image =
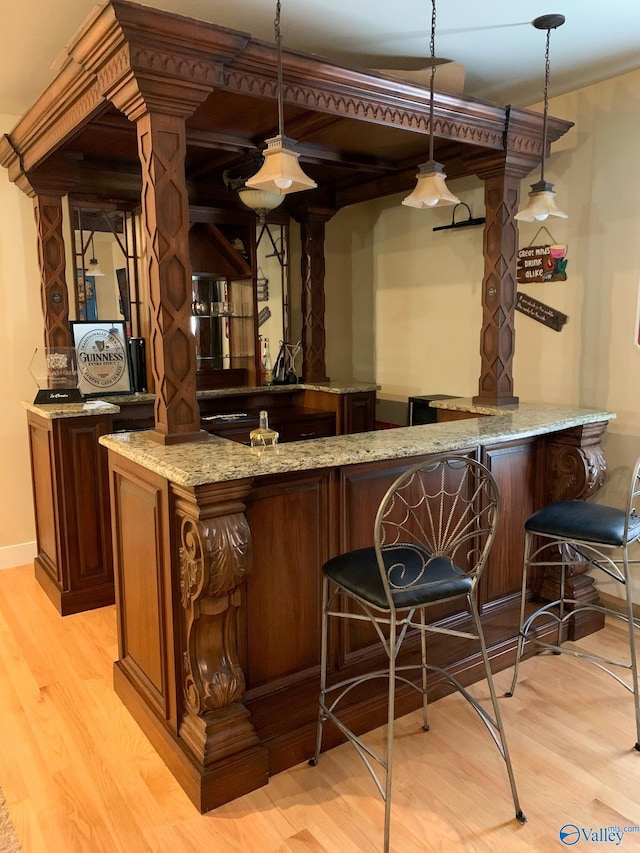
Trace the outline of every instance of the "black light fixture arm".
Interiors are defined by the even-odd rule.
[[[533,24],[535,28],[546,30],[545,67],[544,98],[542,143],[541,172],[540,183],[545,184],[544,168],[546,156],[547,140],[548,106],[548,90],[550,75],[550,36],[551,30],[561,26],[565,21],[565,16],[558,14],[549,14],[534,19]]]
[[[430,39],[430,52],[431,62],[430,85],[430,100],[429,123],[429,161],[434,161],[434,101],[435,79],[436,68],[435,53],[436,10],[436,0],[432,0],[431,32]]]
[[[277,94],[278,116],[278,132],[281,137],[284,131],[283,100],[283,80],[282,57],[282,40],[280,23],[281,19],[281,0],[277,0],[276,7],[276,15],[274,23],[274,28],[277,53]]]

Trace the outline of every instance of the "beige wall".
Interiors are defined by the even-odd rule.
[[[43,345],[42,316],[39,297],[39,277],[32,201],[9,182],[6,170],[0,169],[0,292],[2,296],[2,309],[0,313],[0,386],[2,398],[2,417],[0,421],[0,568],[27,562],[33,557],[35,538],[25,412],[22,400],[33,400],[37,389],[28,368],[35,349]],[[16,123],[17,117],[0,114],[0,133],[8,132]]]

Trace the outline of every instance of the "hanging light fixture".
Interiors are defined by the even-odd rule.
[[[280,24],[281,10],[281,1],[277,0],[274,26],[277,51],[277,92],[278,114],[278,135],[266,140],[267,148],[263,151],[264,163],[258,172],[246,181],[246,187],[283,195],[308,189],[314,188],[318,185],[303,172],[298,162],[299,154],[296,150],[296,141],[284,136],[282,52]]]
[[[267,215],[284,201],[284,196],[279,194],[258,189],[247,188],[246,185],[238,190],[238,196],[243,204],[255,212],[258,217],[259,224],[264,224]]]
[[[105,275],[100,268],[98,261],[95,256],[94,242],[93,233],[92,233],[90,241],[91,243],[91,250],[92,256],[89,261],[87,268],[85,270],[85,274],[95,277],[100,277]]]
[[[446,176],[443,165],[434,160],[434,89],[436,65],[435,52],[436,0],[432,0],[430,51],[431,59],[429,124],[429,161],[418,166],[417,183],[413,192],[402,201],[403,205],[419,208],[432,207],[459,204],[460,200],[450,192],[446,184]]]
[[[548,89],[550,71],[549,50],[551,30],[561,26],[565,21],[565,16],[558,14],[551,14],[535,18],[532,23],[535,28],[546,30],[545,73],[541,171],[540,181],[532,184],[527,203],[514,217],[517,220],[532,222],[545,220],[549,217],[568,218],[566,214],[559,210],[556,206],[553,185],[545,181],[544,169],[547,141]]]

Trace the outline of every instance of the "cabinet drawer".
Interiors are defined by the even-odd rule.
[[[323,413],[306,416],[301,418],[297,417],[280,424],[276,427],[280,432],[280,440],[286,442],[312,439],[321,437],[332,436],[336,434],[335,423],[335,415],[332,413]]]

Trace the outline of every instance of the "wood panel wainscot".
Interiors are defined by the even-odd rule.
[[[95,414],[91,418],[81,417],[46,418],[34,411],[28,411],[28,426],[36,532],[36,557],[34,562],[37,579],[62,616],[114,603],[112,548],[108,494],[108,468],[106,451],[97,444],[99,437],[111,431],[111,414]]]
[[[199,810],[204,812],[267,783],[269,776],[308,758],[314,749],[319,681],[322,565],[331,555],[372,544],[374,515],[382,495],[397,476],[415,462],[447,450],[481,460],[494,472],[502,497],[501,520],[493,553],[482,583],[481,602],[493,668],[511,666],[515,655],[524,522],[529,513],[543,505],[557,484],[558,453],[584,459],[594,485],[604,477],[604,457],[595,451],[612,413],[520,405],[517,413],[318,440],[313,443],[295,442],[261,454],[214,436],[207,441],[164,448],[143,432],[104,436],[99,442],[108,447],[117,595],[119,658],[113,671],[116,691]],[[356,624],[330,634],[330,668],[336,678],[371,669],[380,663],[368,630]],[[460,681],[468,685],[483,676],[478,651],[464,641],[447,636],[434,639],[429,652],[433,664],[451,660]],[[346,721],[360,733],[383,724],[386,714],[385,687],[372,681],[349,702]],[[468,614],[444,603],[439,617],[452,628],[464,626]],[[397,715],[412,711],[419,695],[403,687],[397,694]],[[341,742],[340,732],[327,727],[325,749]],[[430,694],[434,700],[447,693],[447,685],[434,680]],[[403,661],[418,655],[418,646],[407,643]],[[577,476],[574,497],[582,497]],[[540,628],[553,634],[554,623]]]

